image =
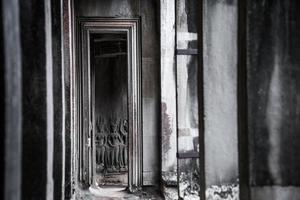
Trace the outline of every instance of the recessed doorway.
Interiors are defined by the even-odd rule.
[[[96,33],[91,35],[90,45],[91,49],[91,63],[94,73],[94,81],[92,89],[92,93],[94,93],[94,103],[93,110],[95,118],[94,122],[95,130],[95,144],[96,152],[94,155],[96,160],[95,164],[96,170],[95,178],[98,185],[109,186],[128,186],[128,114],[127,65],[127,38],[125,33]]]
[[[140,190],[142,185],[142,130],[141,107],[141,73],[139,43],[139,34],[138,29],[139,23],[139,19],[98,19],[85,18],[79,20],[79,49],[77,94],[79,111],[77,115],[79,132],[77,140],[79,157],[78,164],[79,168],[78,171],[79,179],[83,185],[87,186],[108,187],[122,187],[127,188],[132,192]]]

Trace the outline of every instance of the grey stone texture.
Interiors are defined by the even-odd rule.
[[[299,133],[300,127],[299,118],[300,120],[300,72],[299,68],[300,60],[300,41],[298,36],[300,29],[300,20],[298,14],[300,6],[299,2],[294,0],[282,1],[277,0],[275,1],[249,1],[248,4],[247,26],[248,30],[247,47],[248,51],[247,64],[248,74],[247,78],[248,102],[248,127],[249,149],[250,183],[253,199],[298,199],[299,190],[296,186],[300,185],[300,157],[299,153],[300,137]]]
[[[234,184],[238,178],[238,152],[237,129],[237,1],[204,0],[204,7],[203,47],[204,73],[204,100],[205,154],[205,168],[206,184],[208,188],[212,185]]]

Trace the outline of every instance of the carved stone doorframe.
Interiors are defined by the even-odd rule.
[[[78,164],[79,176],[79,180],[85,185],[95,185],[95,153],[95,116],[94,109],[95,104],[94,99],[94,84],[95,76],[93,67],[90,62],[90,36],[94,33],[125,33],[127,37],[128,67],[127,69],[128,79],[128,135],[128,187],[131,192],[135,192],[141,189],[142,185],[142,119],[141,96],[141,72],[139,26],[139,19],[82,18],[78,19],[78,37],[79,41],[77,41],[78,49],[77,75],[78,81],[77,85],[78,101],[80,105],[78,105],[79,110],[78,114],[79,123],[77,127],[79,131],[77,139],[79,160]]]

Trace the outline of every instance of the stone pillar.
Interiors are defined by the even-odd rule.
[[[3,136],[5,140],[4,145],[5,145],[4,152],[4,161],[5,165],[4,170],[5,171],[4,178],[4,199],[9,200],[21,200],[22,194],[21,190],[22,184],[22,139],[22,94],[22,63],[21,38],[21,26],[20,19],[19,0],[3,0],[1,3],[1,16],[2,14],[1,23],[1,35],[3,32],[3,38],[1,37],[1,52],[1,59],[4,75],[4,84],[3,89],[5,89],[5,100],[3,108],[5,109],[5,116],[3,131]]]
[[[171,0],[160,0],[160,23],[160,30],[161,36],[160,41],[161,45],[160,49],[161,55],[161,154],[161,159],[162,181],[164,193],[167,198],[178,198],[177,189],[177,160],[176,156],[177,150],[176,109],[176,95],[175,72],[175,1]],[[176,187],[170,191],[170,186]]]
[[[209,200],[226,198],[221,195],[231,195],[238,199],[239,193],[239,188],[238,181],[239,177],[238,168],[238,148],[237,115],[237,21],[237,0],[220,1],[216,0],[204,0],[203,11],[203,51],[204,107],[204,117],[205,163],[206,198]],[[223,194],[216,192],[222,188]]]
[[[5,96],[5,169],[5,199],[61,199],[63,194],[64,186],[62,182],[63,178],[63,129],[64,125],[63,120],[63,107],[64,103],[62,89],[62,51],[61,28],[61,5],[62,1],[46,1],[32,0],[24,1],[14,0],[12,1],[4,0],[2,6],[3,15],[4,51],[4,57],[5,87],[6,91]]]

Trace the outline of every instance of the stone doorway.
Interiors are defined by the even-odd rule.
[[[79,179],[83,185],[106,188],[111,187],[127,188],[132,192],[140,190],[142,185],[142,147],[141,143],[142,137],[141,103],[141,89],[139,43],[139,35],[138,30],[139,20],[135,19],[117,19],[85,18],[79,20],[79,24],[80,30],[78,38],[79,50],[78,54],[79,58],[78,69],[78,84],[77,89],[79,101],[79,110],[78,114],[79,124],[79,135],[78,139],[79,155]]]

